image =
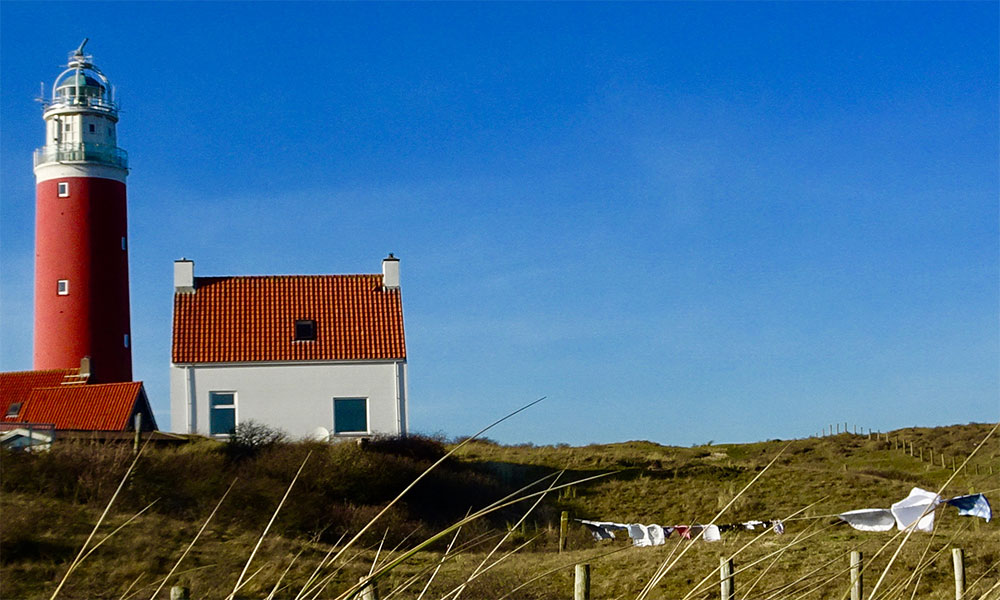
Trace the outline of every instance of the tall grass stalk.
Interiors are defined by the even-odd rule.
[[[984,572],[970,584],[966,586],[966,591],[971,592],[979,583],[983,581],[986,576],[996,569],[1000,568],[1000,562],[997,562],[987,568]],[[994,589],[1000,585],[1000,578],[998,578],[998,586],[994,586]],[[988,596],[983,594],[982,598],[986,598]]]
[[[126,527],[150,508],[158,501],[154,499],[154,501],[130,517],[124,522],[104,537],[98,542],[89,548],[80,561],[81,563],[101,546],[117,533]]]
[[[63,577],[50,597],[50,600],[55,600],[69,576],[79,565],[87,555],[85,553],[92,539],[103,522],[119,494],[128,480],[138,461],[149,443],[148,438],[134,458],[94,527],[90,534],[84,543],[76,557],[72,562]]]
[[[369,570],[368,576],[370,577],[372,573],[375,569],[387,536],[390,529],[387,528],[380,542],[371,566]]]
[[[906,528],[906,533],[875,585],[870,593],[870,598],[875,598],[876,594],[900,553],[914,531],[921,518],[937,507],[932,505],[923,511],[922,515]],[[1000,425],[998,422],[986,435],[983,439],[964,460],[961,465],[952,474],[942,486],[938,489],[937,494],[940,495],[943,491],[966,466],[969,462],[997,430]]]
[[[391,501],[384,507],[357,532],[337,553],[331,561],[336,562],[343,553],[349,548],[393,506],[419,482],[437,467],[463,447],[486,432],[494,427],[544,400],[544,396],[525,405],[488,425],[453,448],[432,464],[411,482]],[[370,576],[352,587],[345,593],[348,598],[361,589],[374,576]]]
[[[153,593],[149,600],[155,600],[156,597],[173,574],[196,543],[211,521],[224,501],[231,491],[238,479],[234,479],[215,506],[195,536],[182,553],[174,565]]]
[[[227,598],[227,600],[232,599],[240,588],[243,578],[259,548],[281,509],[288,497],[294,485],[311,455],[313,451],[309,451],[286,490],[282,498],[271,517],[267,525],[262,533],[241,572],[232,593]]]
[[[454,537],[440,560],[423,568],[410,577],[406,582],[392,590],[382,600],[387,600],[401,593],[411,585],[424,576],[433,570],[433,574],[424,587],[418,599],[419,600],[429,587],[431,582],[443,563],[462,554],[465,551],[483,542],[499,536],[495,534],[491,535],[481,534],[469,541],[464,543],[452,554],[453,542],[457,539],[459,531]]]
[[[763,559],[773,555],[773,559],[757,576],[746,589],[741,600],[748,600],[751,592],[755,589],[768,573],[780,560],[788,549],[799,543],[800,539],[808,539],[816,535],[825,530],[825,528],[815,532],[807,536],[809,529],[814,528],[815,522],[795,536],[791,542],[778,550],[777,552],[767,556]],[[802,509],[805,510],[809,507]]]
[[[345,600],[353,596],[370,582],[383,576],[394,568],[414,555],[440,540],[457,529],[488,514],[546,493],[598,479],[611,475],[613,473],[602,473],[597,475],[591,476],[576,480],[545,490],[516,497],[512,494],[451,525],[395,558],[390,562],[376,570],[370,577],[358,582],[337,596],[336,600]],[[538,480],[534,483],[521,489],[527,489],[553,475],[548,475]]]
[[[467,583],[471,581],[478,575],[480,571],[493,555],[513,533],[544,499],[546,494],[541,494],[532,505],[521,517],[505,534],[495,546],[486,555],[467,580],[465,584],[462,584],[454,594],[454,600],[458,600],[465,588]],[[560,471],[555,477],[546,492],[551,491],[565,471]]]
[[[265,600],[272,600],[277,592],[281,589],[280,586],[286,576],[305,549],[300,549],[286,567],[268,595]]]
[[[688,545],[670,562],[664,561],[644,587],[635,600],[645,600],[649,594],[662,580],[670,570],[683,556],[692,545]],[[749,489],[763,476],[791,444],[786,444],[764,468],[737,494],[719,511],[709,524],[713,524]],[[704,534],[704,529],[692,540],[693,541],[700,539]]]
[[[552,574],[566,569],[581,561],[577,557],[572,560],[561,564],[553,568],[527,580],[498,598],[496,600],[505,600],[518,591],[531,584]],[[632,549],[630,545],[605,552],[583,559],[587,562],[592,562],[616,553]]]
[[[776,556],[780,557],[789,548],[799,543],[799,539],[804,536],[804,539],[808,539],[822,532],[822,529],[809,535],[805,535],[808,530],[803,531],[790,542],[778,549],[766,554],[755,560],[737,569],[732,575],[735,576],[754,567],[758,564]],[[715,568],[708,574],[693,588],[681,599],[687,600],[697,593],[701,592],[703,587],[710,584],[711,578],[720,572],[721,566]],[[758,534],[754,538],[728,557],[729,561],[733,559],[765,536],[772,532],[765,531]],[[744,597],[748,595],[753,586],[757,584],[756,580],[753,585],[747,591]]]
[[[461,527],[456,530],[456,532],[452,539],[447,546],[445,551],[430,577],[418,596],[416,600],[422,600],[424,595],[438,573],[441,567],[449,555],[461,531]],[[467,518],[471,509],[466,514]]]
[[[322,568],[323,568],[330,556],[342,541],[347,534],[346,531],[330,548],[324,557],[319,562],[303,586],[299,593],[295,596],[295,600],[300,600],[300,599],[315,579]]]
[[[129,596],[129,593],[147,573],[140,573],[126,589],[119,598],[119,600],[123,600]]]

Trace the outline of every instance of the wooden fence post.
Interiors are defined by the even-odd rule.
[[[173,586],[170,590],[170,600],[190,600],[190,589],[186,587],[178,586]]]
[[[559,539],[558,550],[560,553],[567,549],[567,538],[569,519],[569,515],[568,511],[562,511],[560,519]]]
[[[720,559],[720,582],[721,600],[735,600],[735,590],[733,570],[733,559],[724,557]]]
[[[850,554],[850,567],[851,587],[850,600],[863,600],[862,563],[862,553],[858,551],[852,551]]]
[[[955,591],[955,596],[956,600],[963,600],[965,589],[965,582],[964,561],[963,550],[959,548],[952,548],[952,556],[954,569]]]
[[[953,455],[952,460],[952,470],[954,471],[958,470],[956,468],[956,459]]]
[[[590,564],[575,564],[575,570],[574,593],[574,600],[590,600]]]
[[[139,452],[141,440],[142,413],[137,413],[134,418],[134,438],[133,451],[136,455]]]
[[[914,450],[913,443],[911,440],[909,443],[909,453],[912,458],[914,455]]]
[[[357,597],[361,600],[379,600],[379,596],[377,586],[375,581],[370,581],[368,584],[361,588]],[[359,577],[359,582],[365,581],[366,577]]]

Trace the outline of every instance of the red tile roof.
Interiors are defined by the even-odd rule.
[[[33,390],[19,413],[17,421],[35,423],[53,423],[58,430],[120,431],[131,428],[133,414],[137,411],[143,412],[143,429],[156,426],[141,382],[115,383],[37,388]]]
[[[363,275],[210,277],[195,279],[195,293],[175,293],[173,332],[172,363],[282,361],[381,360],[406,358],[400,289],[383,289],[381,274]],[[295,320],[316,320],[316,337],[315,341],[294,341]]]
[[[59,369],[34,371],[4,372],[0,373],[0,420],[12,421],[4,418],[11,403],[25,403],[34,388],[59,386],[64,383],[86,383],[86,378],[79,377],[79,368],[71,368],[69,369]]]

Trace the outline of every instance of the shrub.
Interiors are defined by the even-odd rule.
[[[252,420],[249,420],[236,426],[232,432],[224,447],[224,452],[230,460],[239,461],[255,457],[262,451],[270,448],[284,441],[287,436],[283,431]]]

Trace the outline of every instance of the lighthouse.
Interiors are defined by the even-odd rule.
[[[83,358],[89,358],[92,383],[132,381],[128,268],[127,210],[126,199],[127,153],[117,146],[118,107],[109,80],[84,52],[85,41],[71,54],[65,70],[54,80],[50,95],[42,99],[45,128],[45,145],[35,151],[36,209],[34,316],[34,370],[78,368]]]

